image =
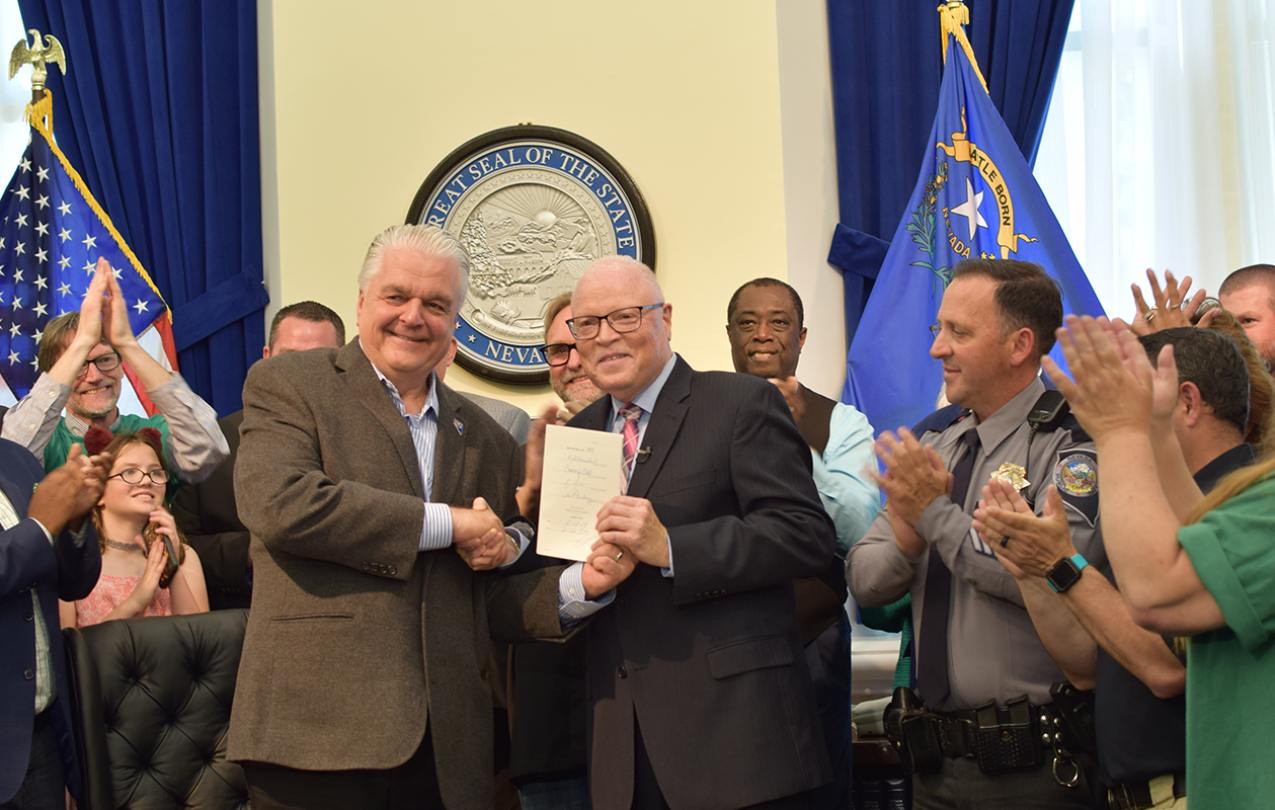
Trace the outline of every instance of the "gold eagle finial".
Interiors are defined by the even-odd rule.
[[[11,54],[9,65],[9,79],[13,78],[20,67],[25,64],[33,64],[32,84],[33,90],[43,90],[47,76],[47,63],[57,64],[64,76],[67,70],[65,53],[59,41],[53,35],[45,35],[41,45],[41,32],[36,29],[29,29],[29,33],[34,36],[33,46],[29,47],[25,39],[16,44]]]

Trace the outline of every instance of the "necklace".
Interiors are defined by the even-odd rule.
[[[122,543],[108,539],[103,539],[103,543],[108,547],[127,552],[134,552],[146,557],[146,551],[140,546],[134,543]]]

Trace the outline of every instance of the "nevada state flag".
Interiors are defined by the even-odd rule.
[[[905,215],[896,232],[848,354],[844,400],[862,410],[877,431],[914,425],[933,410],[942,389],[942,367],[927,354],[933,341],[930,331],[954,266],[964,258],[985,256],[1036,262],[1061,283],[1065,312],[1097,316],[1104,312],[1017,145],[956,38],[949,35],[945,71],[927,153]],[[1057,346],[1051,356],[1064,365]]]

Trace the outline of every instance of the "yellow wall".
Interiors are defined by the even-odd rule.
[[[829,313],[813,345],[827,355],[814,371],[809,342],[802,377],[818,377],[826,394],[839,394],[843,368],[839,278],[823,261],[833,220],[830,103],[800,72],[824,72],[813,85],[827,88],[823,0],[733,0],[716,4],[675,0],[560,2],[369,0],[355,4],[333,0],[263,0],[260,6],[263,186],[267,282],[274,311],[283,304],[311,297],[336,308],[353,332],[357,269],[369,239],[386,226],[403,221],[420,183],[450,151],[485,131],[526,121],[576,131],[609,151],[635,179],[651,211],[657,242],[657,273],[674,310],[674,346],[697,368],[730,368],[723,313],[730,293],[742,282],[762,274],[787,278],[789,262],[801,263],[802,290],[810,309]],[[548,387],[498,386],[455,368],[447,381],[458,388],[495,394],[531,410],[551,397]],[[799,247],[787,244],[791,222],[806,229]],[[781,112],[781,85],[801,89],[789,95]],[[811,185],[812,193],[793,193],[794,182]]]

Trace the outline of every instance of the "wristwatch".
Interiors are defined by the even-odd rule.
[[[1056,594],[1064,592],[1074,585],[1081,578],[1083,569],[1089,564],[1081,554],[1077,554],[1069,558],[1063,558],[1052,566],[1046,574],[1047,583]]]

